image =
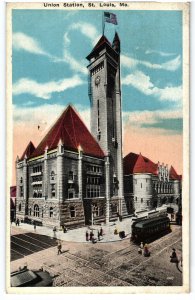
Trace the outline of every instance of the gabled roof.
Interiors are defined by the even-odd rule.
[[[35,148],[34,144],[30,141],[21,157],[20,160],[24,160],[25,156],[27,157],[25,158],[29,158],[35,149]]]
[[[94,47],[92,51],[90,53],[86,58],[89,60],[93,55],[95,52],[96,54],[96,51],[104,45],[109,45],[107,46],[112,47],[111,43],[109,42],[107,38],[106,38],[103,34],[97,43]]]
[[[170,168],[169,175],[170,179],[181,180],[182,179],[180,174],[179,176],[173,167],[172,165]]]
[[[139,155],[131,152],[123,159],[124,169],[124,175],[127,175],[137,173],[151,173],[156,175],[157,173],[157,164],[154,163],[146,157],[144,156],[142,156],[141,152]]]
[[[158,170],[157,170],[158,165],[153,162],[146,157],[142,156],[141,153],[140,154],[135,164],[133,171],[133,173],[150,173],[156,175],[157,175]]]
[[[133,173],[133,169],[137,160],[139,155],[135,153],[130,152],[129,154],[124,157],[123,161],[124,171],[124,175],[134,174]]]
[[[81,119],[77,112],[69,105],[66,109],[61,115],[43,139],[38,146],[31,156],[31,157],[35,157],[43,154],[47,146],[48,150],[56,149],[60,141],[61,141],[65,149],[78,152],[79,145],[82,149],[84,154],[95,157],[104,158],[104,153]]]

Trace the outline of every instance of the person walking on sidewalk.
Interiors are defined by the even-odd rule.
[[[86,232],[86,241],[90,240],[89,239],[89,234],[87,230]]]
[[[53,228],[53,238],[56,239],[56,232],[57,230],[55,225]]]
[[[62,246],[61,241],[58,241],[57,247],[58,251],[57,255],[58,253],[58,255],[63,253],[62,252],[61,249],[62,251]]]

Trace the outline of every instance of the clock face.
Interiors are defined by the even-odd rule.
[[[97,76],[95,79],[95,84],[98,85],[100,84],[100,76]]]

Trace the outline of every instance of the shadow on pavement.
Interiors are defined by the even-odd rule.
[[[20,234],[15,236],[11,236],[11,261],[13,261],[24,257],[25,256],[47,249],[51,247],[57,246],[57,239],[52,238],[47,236],[41,235],[34,233],[27,233],[23,234]]]

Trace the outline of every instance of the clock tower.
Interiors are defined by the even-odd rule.
[[[100,39],[87,58],[89,61],[88,69],[89,73],[89,95],[91,107],[91,132],[98,142],[105,154],[106,160],[106,198],[107,202],[113,200],[118,201],[118,214],[123,215],[124,200],[123,185],[123,168],[122,145],[122,123],[121,100],[120,68],[120,40],[118,35],[116,32],[112,45],[104,35]],[[109,218],[110,203],[107,207],[107,217]]]

